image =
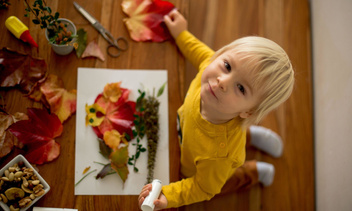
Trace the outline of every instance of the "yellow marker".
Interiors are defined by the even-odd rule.
[[[22,40],[22,41],[30,43],[32,46],[37,47],[38,47],[37,43],[34,41],[30,34],[27,26],[21,22],[18,18],[14,16],[10,16],[5,22],[5,25],[8,30],[17,38]]]

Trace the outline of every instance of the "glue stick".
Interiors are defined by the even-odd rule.
[[[21,22],[18,18],[14,16],[10,16],[5,22],[5,25],[8,30],[17,38],[23,40],[21,41],[27,42],[33,46],[36,47],[38,47],[37,43],[34,41],[29,32],[29,30],[27,26]]]
[[[162,186],[162,182],[160,180],[154,179],[152,183],[152,189],[148,196],[145,199],[141,207],[142,211],[153,211],[155,206],[154,204],[154,200],[158,198],[160,194]]]

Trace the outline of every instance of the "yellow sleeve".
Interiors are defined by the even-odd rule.
[[[232,163],[229,159],[225,158],[221,158],[219,159],[198,161],[196,165],[197,172],[194,176],[162,187],[162,191],[168,201],[168,208],[173,207],[178,207],[206,200],[210,200],[214,195],[220,193],[221,189],[226,182],[232,169]]]
[[[192,63],[192,65],[198,69],[201,64],[205,61],[209,61],[214,53],[215,52],[206,45],[195,37],[188,31],[184,31],[180,33],[176,39],[176,43],[182,53],[185,57],[187,59]]]

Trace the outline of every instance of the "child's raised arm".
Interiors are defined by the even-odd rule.
[[[188,26],[188,23],[184,16],[175,9],[168,13],[170,14],[164,16],[164,19],[165,23],[169,30],[173,38],[176,39],[177,37],[182,31],[187,30]]]

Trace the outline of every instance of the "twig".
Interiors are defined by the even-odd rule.
[[[96,169],[94,170],[93,170],[89,172],[80,179],[75,185],[76,186],[84,179],[89,175],[94,172],[98,170]]]

